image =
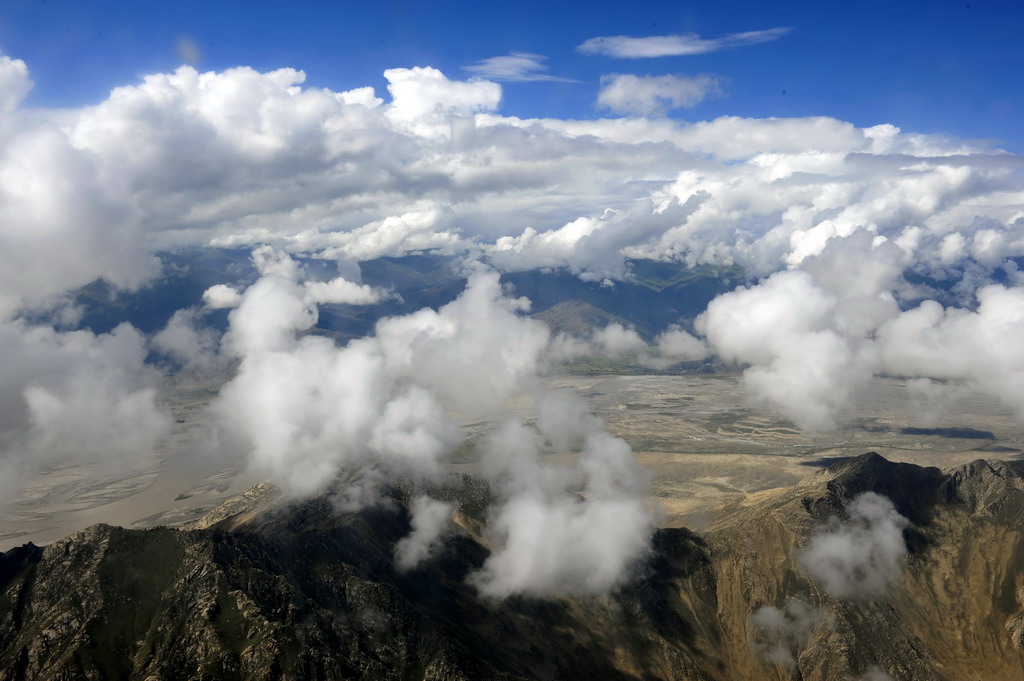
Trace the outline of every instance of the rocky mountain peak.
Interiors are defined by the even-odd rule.
[[[825,481],[826,495],[809,503],[808,510],[816,519],[837,514],[843,505],[855,497],[866,492],[872,492],[888,498],[900,513],[916,524],[926,523],[937,499],[938,489],[946,477],[938,468],[891,461],[873,451],[832,464],[822,471],[819,478]]]
[[[1021,473],[1020,465],[1001,461],[990,461],[979,459],[952,470],[940,489],[941,493],[946,502],[963,504],[979,515],[990,516],[997,514],[1009,500],[1018,499],[1024,490],[1024,477]]]

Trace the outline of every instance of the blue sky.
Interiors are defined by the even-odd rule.
[[[384,91],[383,69],[430,64],[456,79],[473,75],[463,69],[481,60],[520,52],[543,56],[549,74],[578,82],[548,81],[504,83],[503,114],[587,118],[609,114],[594,107],[602,75],[616,73],[646,76],[707,74],[718,79],[720,95],[668,114],[691,121],[730,115],[755,117],[829,115],[864,126],[890,122],[906,131],[941,133],[963,138],[1002,140],[1001,146],[1017,152],[1024,148],[1020,122],[1024,116],[1024,51],[1019,49],[1024,7],[1021,2],[872,1],[852,3],[675,2],[499,3],[459,2],[219,2],[135,3],[8,0],[0,10],[0,51],[27,62],[36,86],[26,104],[41,106],[76,106],[101,100],[112,86],[137,82],[143,74],[171,70],[183,61],[178,45],[183,38],[198,48],[196,64],[202,71],[246,64],[262,71],[287,65],[305,70],[310,85],[341,89],[369,85]],[[576,48],[588,39],[603,36],[661,36],[693,34],[712,41],[735,33],[790,28],[779,39],[692,55],[634,59],[580,53]]]

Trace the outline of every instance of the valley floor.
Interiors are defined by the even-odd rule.
[[[767,491],[792,485],[816,468],[840,458],[875,450],[892,460],[947,469],[980,458],[1013,460],[1024,454],[1024,430],[1008,411],[991,398],[977,395],[965,388],[950,391],[942,403],[915,400],[915,388],[902,379],[875,378],[838,431],[826,434],[804,434],[763,407],[747,403],[738,375],[597,375],[593,376],[556,376],[548,379],[549,386],[580,394],[607,423],[610,431],[628,441],[652,475],[652,500],[664,510],[662,525],[700,529],[708,523],[714,508],[733,499],[759,500]],[[175,422],[171,434],[158,450],[121,463],[116,470],[72,463],[47,467],[21,480],[22,494],[0,510],[0,552],[28,542],[44,545],[97,522],[133,527],[174,526],[193,520],[261,479],[240,461],[229,461],[212,454],[203,409],[216,393],[216,384],[180,380],[168,398]],[[504,414],[451,414],[471,438],[478,437],[493,427]],[[453,460],[452,469],[471,473],[475,465],[471,456]],[[527,414],[530,403],[511,404],[510,412]]]

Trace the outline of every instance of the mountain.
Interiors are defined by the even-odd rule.
[[[441,556],[408,573],[395,572],[393,545],[410,530],[407,502],[415,492],[406,486],[389,488],[386,503],[360,512],[340,512],[329,496],[288,504],[269,485],[259,485],[187,529],[129,530],[100,524],[40,549],[29,544],[0,556],[0,679],[770,679],[850,681],[857,679],[946,680],[1024,678],[1024,465],[983,460],[949,471],[890,462],[874,453],[845,460],[818,471],[794,487],[763,492],[721,509],[709,530],[659,529],[652,553],[632,582],[607,597],[481,600],[465,576],[488,556],[480,522],[490,501],[488,488],[466,476],[430,493],[461,504],[454,517],[457,531]],[[905,546],[892,580],[875,593],[842,595],[808,573],[807,550],[822,532],[847,526],[860,498],[878,501]]]
[[[584,281],[568,272],[544,270],[507,273],[501,279],[519,296],[526,296],[532,303],[531,313],[555,324],[556,329],[584,333],[613,321],[634,327],[649,339],[673,323],[689,324],[715,296],[731,289],[742,276],[738,268],[688,267],[678,264],[642,260],[632,262],[633,279],[610,286]],[[81,326],[97,333],[109,331],[122,322],[129,322],[147,334],[162,329],[178,309],[202,305],[202,292],[217,283],[244,289],[258,278],[248,250],[205,247],[159,253],[163,271],[155,281],[135,292],[116,291],[100,279],[76,292],[73,300],[82,312]],[[426,254],[379,258],[359,263],[361,282],[393,292],[391,296],[373,305],[321,305],[317,330],[343,340],[371,334],[378,318],[407,314],[425,307],[437,308],[455,299],[465,287],[465,277],[452,257]],[[326,279],[339,275],[334,262],[309,258],[297,258],[311,280]],[[228,312],[219,310],[208,313],[206,322],[224,331]]]
[[[1018,632],[1024,608],[1024,544],[1020,539],[1024,523],[1023,464],[979,461],[948,472],[888,461],[874,452],[835,464],[788,490],[761,494],[756,504],[737,502],[719,516],[710,536],[720,599],[732,604],[719,610],[735,678],[824,679],[856,679],[874,665],[886,671],[892,679],[1024,679],[1024,654]],[[902,534],[908,549],[898,581],[878,597],[834,598],[808,579],[794,558],[813,531],[841,513],[845,504],[863,492],[874,492],[890,499],[896,510],[909,521]],[[763,604],[777,605],[796,595],[822,610],[822,616],[806,642],[793,651],[796,668],[769,674],[749,656],[747,614]]]

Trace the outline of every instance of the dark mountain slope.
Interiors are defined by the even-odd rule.
[[[601,603],[515,599],[501,603],[481,601],[464,581],[468,571],[483,562],[485,549],[466,537],[455,538],[442,558],[425,569],[396,575],[391,558],[392,545],[410,529],[402,506],[338,515],[326,498],[293,507],[278,506],[229,531],[218,528],[187,531],[160,529],[138,531],[99,525],[42,549],[25,548],[6,554],[2,567],[5,576],[0,604],[0,679],[397,679],[634,678],[619,667],[651,664],[661,677],[706,678],[692,660],[692,634],[675,613],[660,614],[667,585],[690,581],[707,586],[713,583],[698,540],[684,530],[670,530],[658,542],[673,547],[655,566],[650,578]],[[656,631],[674,634],[670,645]]]

